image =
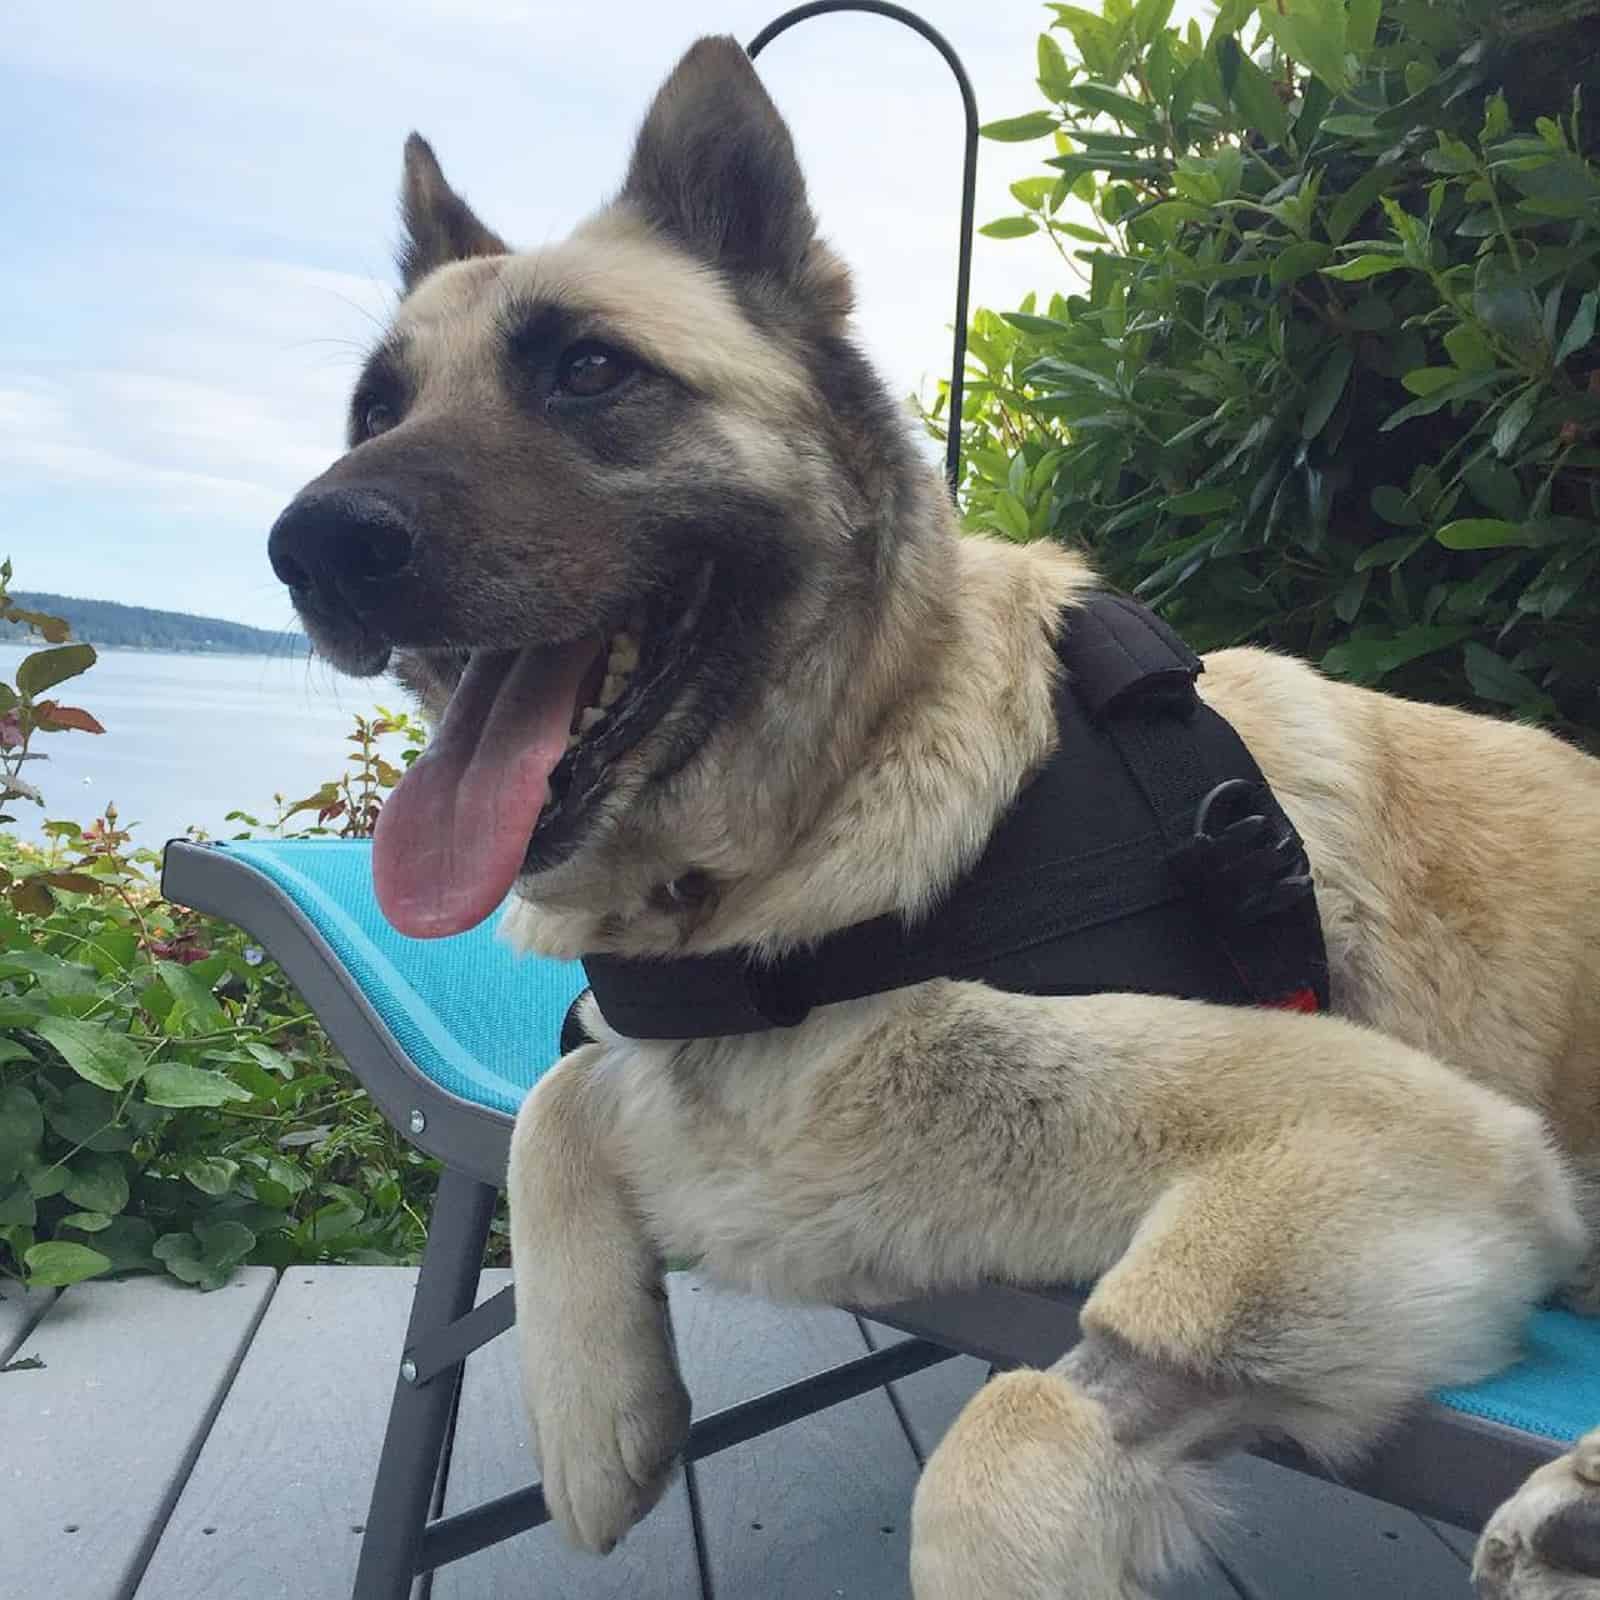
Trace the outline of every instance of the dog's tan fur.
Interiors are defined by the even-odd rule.
[[[931,1461],[917,1500],[912,1574],[921,1600],[1141,1596],[1152,1575],[1191,1548],[1207,1453],[1271,1427],[1334,1460],[1356,1453],[1432,1384],[1482,1375],[1507,1357],[1529,1305],[1561,1283],[1593,1302],[1600,1215],[1600,765],[1537,731],[1342,686],[1291,660],[1244,648],[1212,656],[1200,688],[1245,738],[1307,843],[1326,929],[1336,1016],[1314,1018],[1125,995],[1043,1000],[947,981],[824,1009],[793,1031],[669,1046],[619,1038],[591,1011],[594,1038],[544,1078],[518,1118],[509,1170],[520,1352],[550,1507],[569,1539],[607,1550],[660,1494],[688,1424],[660,1292],[661,1258],[694,1254],[720,1279],[775,1295],[869,1303],[987,1280],[1094,1280],[1083,1345],[1050,1372],[1013,1375],[982,1390]],[[692,195],[676,237],[651,165],[740,98],[761,136],[787,148],[737,46],[707,41],[692,51],[656,102],[624,196],[562,246],[512,257],[449,189],[423,146],[407,159],[408,297],[394,335],[415,382],[414,418],[346,459],[368,471],[427,440],[467,439],[524,507],[539,491],[523,454],[491,456],[514,427],[494,369],[493,329],[508,295],[552,297],[669,372],[706,407],[692,460],[615,470],[607,485],[703,479],[780,506],[809,576],[786,592],[766,635],[771,661],[671,778],[652,779],[649,742],[624,758],[580,849],[523,882],[506,930],[523,946],[555,955],[788,949],[867,916],[922,912],[974,858],[1053,742],[1054,632],[1094,577],[1072,553],[961,537],[932,470],[890,470],[807,364],[841,332],[850,297],[842,269],[808,231],[758,271],[715,252],[740,233]],[[459,587],[486,594],[516,548],[463,522]],[[446,681],[422,654],[409,672],[436,712]],[[541,551],[564,507],[537,507]],[[666,892],[692,873],[702,893]]]

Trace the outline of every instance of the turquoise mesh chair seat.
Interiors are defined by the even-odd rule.
[[[398,935],[382,918],[374,894],[366,842],[258,841],[215,846],[169,845],[165,881],[170,898],[228,918],[253,931],[297,984],[386,1116],[446,1164],[446,1183],[465,1172],[483,1231],[503,1172],[510,1124],[522,1100],[557,1057],[564,1014],[585,983],[580,965],[519,956],[496,934],[494,919],[458,937],[421,942]],[[1482,1384],[1447,1391],[1350,1483],[1386,1499],[1471,1526],[1481,1521],[1535,1464],[1555,1456],[1600,1420],[1600,1321],[1543,1309],[1528,1321],[1521,1360]],[[1052,1360],[1072,1326],[1071,1297],[998,1288],[908,1304],[873,1314],[945,1347],[977,1354],[1000,1362]],[[510,1324],[509,1298],[471,1310],[471,1286],[464,1277],[452,1303],[463,1324],[477,1318],[479,1339]],[[399,1394],[383,1461],[403,1460],[411,1450]],[[468,1230],[451,1249],[475,1253],[483,1235]],[[428,1247],[433,1258],[445,1210],[443,1189]]]
[[[453,1096],[513,1116],[530,1089],[557,1056],[560,1031],[567,1009],[585,984],[580,964],[519,955],[496,934],[497,917],[460,936],[421,941],[400,935],[384,920],[373,891],[370,842],[333,840],[235,842],[218,848],[261,874],[284,892],[323,938],[418,1070]]]

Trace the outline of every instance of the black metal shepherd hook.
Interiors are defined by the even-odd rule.
[[[907,26],[929,41],[940,52],[956,79],[962,97],[965,119],[964,154],[955,310],[954,347],[949,394],[946,472],[951,495],[955,495],[961,464],[961,418],[973,230],[978,134],[978,115],[974,91],[963,64],[953,47],[935,28],[914,13],[887,0],[811,0],[783,14],[763,28],[746,49],[752,60],[774,39],[799,22],[825,13],[852,11],[880,15]]]

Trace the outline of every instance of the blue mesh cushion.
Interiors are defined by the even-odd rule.
[[[560,1026],[570,1002],[585,985],[579,965],[518,956],[494,935],[494,918],[465,935],[423,942],[402,937],[383,920],[374,896],[367,843],[337,841],[238,842],[224,847],[280,886],[313,922],[418,1068],[453,1094],[510,1114],[557,1055]],[[1522,1361],[1478,1386],[1441,1392],[1439,1398],[1457,1410],[1565,1442],[1600,1424],[1600,1322],[1557,1311],[1541,1311],[1530,1321]]]
[[[561,1024],[572,1000],[585,986],[581,965],[519,955],[495,933],[495,916],[464,935],[421,941],[399,935],[381,916],[372,884],[369,842],[310,839],[306,841],[239,841],[222,847],[231,856],[249,864],[283,890],[317,929],[417,1068],[455,1096],[514,1116],[529,1090],[558,1056]]]

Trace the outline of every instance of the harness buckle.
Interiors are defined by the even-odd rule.
[[[1299,835],[1264,783],[1235,777],[1210,789],[1197,808],[1191,840],[1174,855],[1173,863],[1192,891],[1197,893],[1216,911],[1239,923],[1252,923],[1287,909],[1315,892],[1309,861]]]

